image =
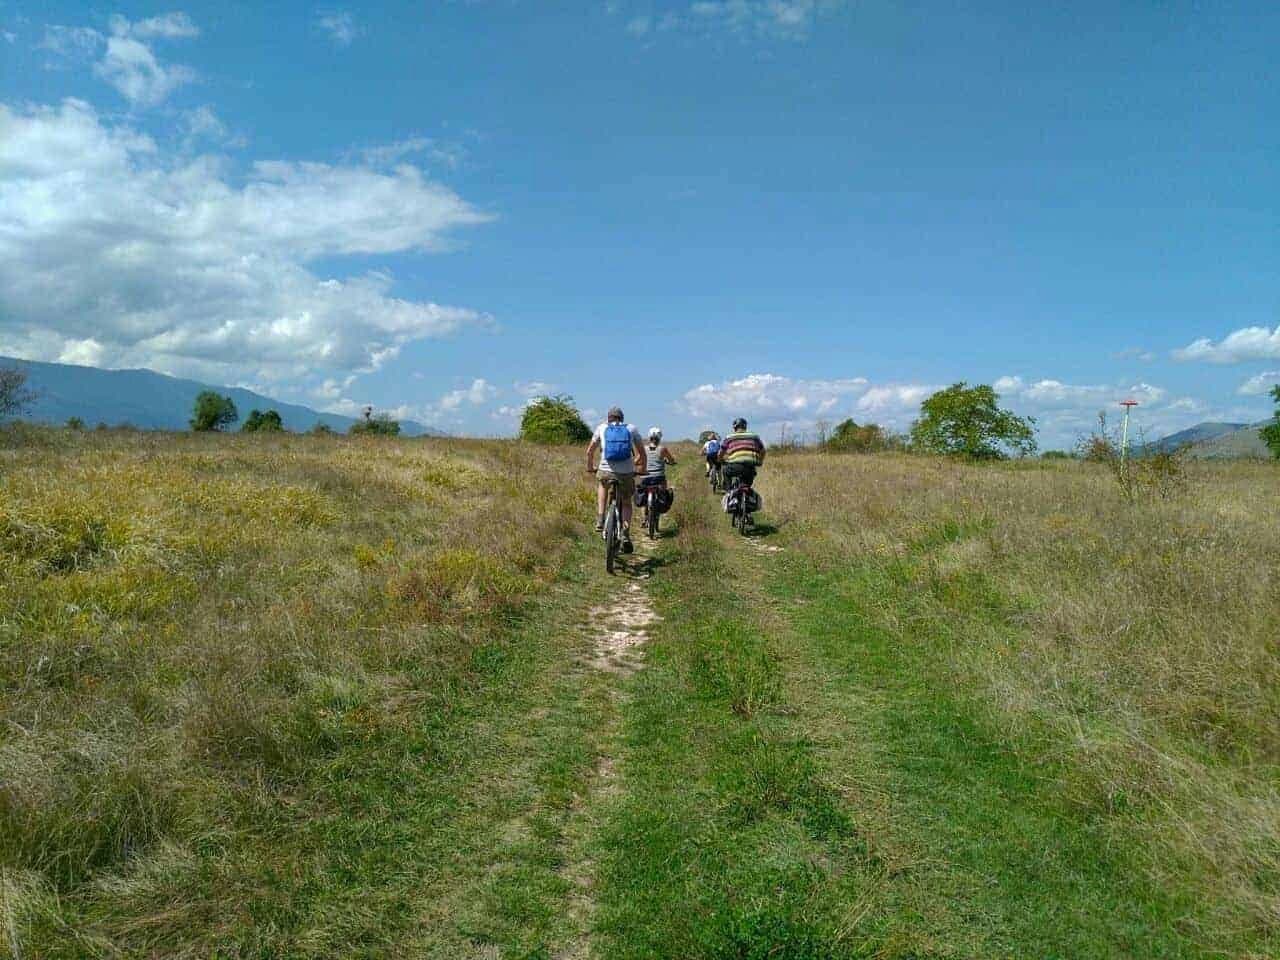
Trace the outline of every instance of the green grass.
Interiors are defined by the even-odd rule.
[[[606,576],[577,451],[450,440],[33,434],[38,443],[0,450],[0,691],[0,956],[26,957],[851,958],[1263,958],[1280,954],[1280,658],[1273,518],[1280,501],[1267,465],[1197,467],[1179,499],[1128,502],[1085,463],[970,466],[904,457],[774,457],[760,479],[767,509],[754,542],[731,531],[693,456],[674,473],[680,494],[653,556]],[[657,611],[635,671],[600,669],[601,605],[635,595],[629,577]]]

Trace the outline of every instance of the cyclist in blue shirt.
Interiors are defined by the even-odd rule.
[[[598,476],[596,531],[603,531],[609,484],[617,484],[616,492],[622,523],[622,550],[626,553],[632,552],[630,529],[637,471],[642,475],[647,472],[648,464],[644,441],[635,427],[626,423],[621,408],[616,406],[609,410],[607,420],[596,428],[586,452],[586,470]],[[595,458],[599,451],[603,456],[597,469]]]
[[[703,445],[702,450],[706,463],[706,469],[704,475],[709,477],[711,472],[717,461],[721,446],[718,434],[712,432],[707,440]]]

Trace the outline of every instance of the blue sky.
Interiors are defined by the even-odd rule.
[[[1280,379],[1280,87],[1280,6],[1273,3],[1062,4],[773,0],[564,2],[479,1],[354,4],[0,4],[0,354],[187,374],[344,412],[369,402],[461,433],[510,433],[527,394],[562,389],[594,411],[618,401],[639,426],[661,423],[678,436],[742,412],[768,432],[851,416],[905,428],[929,389],[961,379],[996,383],[1010,407],[1038,416],[1044,445],[1063,445],[1126,394],[1140,398],[1139,421],[1155,435],[1206,419],[1258,420],[1270,410],[1265,390]]]

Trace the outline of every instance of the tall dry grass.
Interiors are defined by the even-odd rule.
[[[1029,743],[1071,799],[1146,837],[1151,874],[1180,883],[1192,878],[1210,885],[1227,923],[1280,927],[1280,551],[1280,472],[1271,463],[1190,463],[1186,487],[1175,496],[1125,498],[1108,472],[1093,465],[1064,461],[977,465],[896,455],[850,456],[798,454],[772,460],[760,482],[769,515],[788,541],[826,566],[877,567],[901,588],[885,594],[875,614],[884,624],[932,638],[953,668],[986,702],[1013,742]]]
[[[445,714],[470,681],[475,649],[513,620],[556,574],[591,510],[586,485],[572,482],[581,455],[497,442],[299,437],[37,432],[0,453],[0,943],[17,957],[21,943],[83,942],[84,953],[111,952],[114,941],[185,929],[193,942],[217,943],[217,926],[242,910],[234,883],[215,884],[212,902],[175,902],[176,891],[207,881],[211,863],[243,857],[260,809],[265,823],[288,807],[291,788],[322,758],[355,739],[388,735],[421,717],[424,703]],[[78,927],[68,916],[115,918]]]

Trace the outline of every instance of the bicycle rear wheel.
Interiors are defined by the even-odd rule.
[[[648,494],[646,500],[646,516],[648,528],[648,535],[650,539],[657,539],[659,520],[659,515],[657,507],[657,493],[651,490]]]
[[[606,571],[610,574],[614,573],[618,550],[620,546],[619,523],[619,516],[616,503],[611,503],[607,512],[605,525],[604,536],[606,547]]]

